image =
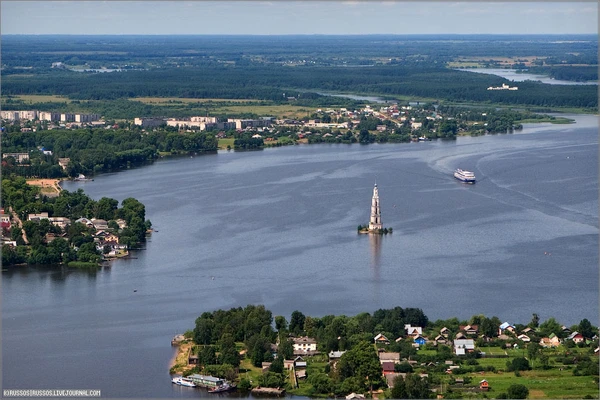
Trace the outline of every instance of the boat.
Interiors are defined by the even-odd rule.
[[[207,391],[210,393],[215,393],[226,392],[235,389],[235,385],[232,385],[226,382]]]
[[[186,378],[179,376],[180,377],[176,377],[172,378],[172,383],[182,386],[190,387],[194,387],[197,385],[188,378]]]
[[[93,181],[93,179],[89,178],[85,178],[87,177],[83,174],[79,174],[78,177],[77,177],[72,180],[77,181]]]
[[[460,169],[456,169],[454,173],[454,177],[459,180],[465,183],[472,183],[472,184],[476,182],[476,180],[475,176],[473,172]]]

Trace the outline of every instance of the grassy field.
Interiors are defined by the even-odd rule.
[[[232,148],[234,147],[234,138],[220,138],[222,139],[218,139],[218,148],[221,149],[226,149],[228,145]]]
[[[66,97],[55,95],[15,95],[11,97],[17,100],[21,100],[26,103],[32,104],[36,103],[49,102],[62,102],[71,103],[71,100]]]
[[[208,98],[204,99],[194,98],[161,97],[136,97],[134,98],[129,98],[129,100],[134,101],[138,101],[143,103],[150,104],[170,105],[174,103],[182,103],[186,104],[188,103],[213,102],[220,103],[224,102],[241,103],[254,103],[259,102],[255,100],[233,99],[226,99]]]
[[[520,373],[521,376],[517,377],[514,373],[493,373],[477,374],[473,375],[473,382],[478,382],[483,379],[487,380],[491,389],[487,397],[495,397],[498,393],[506,392],[509,386],[515,384],[523,384],[529,389],[530,393],[529,398],[574,399],[580,399],[586,395],[590,395],[597,399],[599,393],[598,386],[594,381],[593,377],[589,376],[573,376],[572,370],[565,370],[561,371],[555,369],[547,371],[525,371]]]

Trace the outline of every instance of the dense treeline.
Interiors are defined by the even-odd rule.
[[[597,64],[592,66],[539,66],[527,68],[526,72],[534,74],[548,75],[555,79],[561,80],[582,82],[589,81],[598,81],[598,68]]]
[[[105,100],[146,96],[203,98],[254,99],[278,101],[286,101],[289,96],[302,98],[301,90],[325,90],[393,96],[413,96],[455,101],[471,101],[542,106],[598,107],[597,87],[588,85],[569,86],[544,84],[537,82],[520,82],[518,91],[487,91],[487,87],[510,82],[501,77],[424,65],[419,67],[394,65],[354,68],[307,66],[289,67],[274,65],[254,65],[250,66],[221,65],[195,69],[189,68],[177,68],[119,73],[84,75],[74,73],[54,71],[50,73],[24,77],[14,75],[3,78],[3,93],[7,95],[28,94],[58,94],[81,100]]]
[[[116,199],[104,197],[97,201],[93,200],[80,189],[74,192],[62,190],[58,197],[49,197],[41,195],[38,187],[27,185],[25,178],[4,173],[2,181],[2,207],[7,210],[12,209],[23,223],[21,228],[15,225],[11,227],[10,232],[3,232],[11,237],[17,243],[16,247],[5,245],[2,250],[2,261],[4,266],[21,263],[38,264],[68,263],[74,261],[96,263],[100,261],[101,256],[94,243],[93,234],[97,231],[75,221],[81,217],[102,219],[108,222],[110,231],[119,237],[119,242],[133,249],[137,244],[145,241],[146,232],[151,226],[151,222],[146,220],[145,205],[133,198],[125,198],[120,205]],[[72,222],[63,229],[50,223],[46,218],[35,222],[27,220],[28,214],[39,214],[45,212],[51,217],[67,217]],[[115,220],[123,219],[128,226],[121,230]],[[52,234],[56,236],[53,240],[48,241],[47,234]],[[22,234],[24,230],[29,244],[26,244]]]
[[[160,152],[174,153],[183,152],[197,152],[216,151],[218,144],[213,134],[202,132],[190,132],[182,133],[157,130],[150,132],[143,132],[138,128],[133,127],[129,129],[100,129],[49,130],[25,133],[13,132],[2,135],[2,153],[37,151],[30,153],[31,162],[25,165],[21,165],[10,160],[5,160],[3,167],[6,172],[15,172],[23,176],[52,177],[64,176],[63,172],[57,164],[59,158],[71,158],[66,170],[67,176],[76,176],[80,173],[87,174],[118,169],[145,162],[157,158]],[[52,152],[52,156],[46,156],[37,150],[39,146]]]

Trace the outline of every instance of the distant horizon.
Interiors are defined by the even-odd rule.
[[[518,34],[553,35],[576,34],[593,35],[598,33],[598,3],[593,1],[570,2],[566,1],[537,2],[451,1],[358,1],[354,0],[322,1],[257,0],[249,1],[76,1],[16,1],[0,1],[1,35],[147,35],[155,36],[170,35],[248,35],[257,36],[302,35],[467,35],[476,34],[509,35]]]
[[[74,33],[45,33],[41,34],[23,33],[2,34],[2,36],[120,36],[124,37],[141,36],[233,36],[256,36],[260,37],[277,36],[371,36],[599,36],[599,33],[594,33],[399,33],[395,34],[385,33],[342,34],[299,33],[279,34],[243,34],[207,33],[185,34],[181,33],[169,34],[153,34],[149,33],[137,34],[96,34]]]

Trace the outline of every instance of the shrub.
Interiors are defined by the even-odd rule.
[[[513,399],[525,399],[528,397],[529,391],[524,385],[520,384],[514,384],[510,386],[509,386],[507,390],[507,392],[508,398]]]

